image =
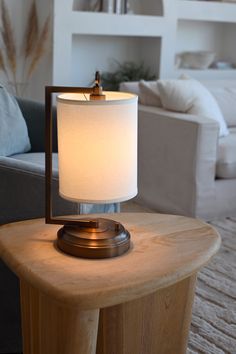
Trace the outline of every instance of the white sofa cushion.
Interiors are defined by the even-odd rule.
[[[230,128],[229,130],[230,132],[228,136],[220,138],[219,141],[218,150],[218,154],[216,168],[216,176],[219,178],[223,178],[225,179],[236,178],[236,128]]]
[[[137,81],[129,81],[127,82],[121,82],[119,86],[119,91],[124,92],[132,93],[137,95],[139,98],[139,102],[140,100],[140,95],[139,82]]]
[[[229,133],[226,123],[218,105],[215,99],[209,91],[199,82],[195,80],[190,79],[188,80],[158,80],[158,88],[160,93],[160,97],[162,104],[165,109],[169,110],[197,115],[205,116],[212,119],[216,120],[219,124],[219,136],[227,136]]]
[[[214,88],[209,89],[215,98],[220,108],[223,115],[228,126],[236,126],[236,88],[228,87],[218,87]]]
[[[139,83],[139,88],[140,94],[139,99],[140,97],[140,103],[144,105],[162,107],[159,90],[158,91],[157,81],[149,81],[141,80]]]
[[[124,82],[120,83],[119,88],[120,91],[125,92],[129,92],[138,95],[139,103],[140,103],[147,106],[153,106],[162,107],[162,106],[159,93],[157,84],[157,80],[153,81],[149,81],[141,80],[138,82],[139,81],[129,82]]]

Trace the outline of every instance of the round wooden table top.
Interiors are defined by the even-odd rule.
[[[132,245],[130,250],[122,256],[110,259],[95,260],[76,258],[65,254],[58,250],[55,243],[57,232],[60,226],[45,224],[44,219],[37,219],[4,225],[0,229],[0,256],[11,269],[20,277],[44,293],[65,305],[72,306],[82,309],[95,309],[115,305],[141,297],[160,289],[172,285],[198,271],[216,253],[220,246],[220,238],[216,230],[209,225],[199,220],[180,216],[148,213],[122,213],[118,214],[98,214],[93,216],[112,218],[122,223],[128,229],[131,234]]]

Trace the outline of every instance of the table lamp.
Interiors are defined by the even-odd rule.
[[[47,86],[45,90],[46,124],[46,223],[65,225],[57,232],[57,245],[60,250],[74,256],[88,258],[107,258],[121,255],[130,248],[130,235],[123,225],[113,220],[102,218],[97,218],[56,217],[52,216],[52,129],[52,95],[58,92],[57,101],[58,151],[59,189],[60,196],[67,200],[79,203],[112,203],[121,202],[133,198],[137,193],[137,96],[132,94],[119,92],[103,92],[100,83],[100,77],[97,71],[95,78],[95,84],[92,88]]]

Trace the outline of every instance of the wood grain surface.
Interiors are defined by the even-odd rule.
[[[58,225],[46,225],[42,219],[34,220],[6,225],[0,228],[0,256],[20,278],[23,343],[24,354],[184,354],[186,350],[197,271],[215,254],[220,245],[220,237],[212,227],[198,220],[177,216],[143,213],[125,213],[105,216],[121,221],[131,233],[132,247],[125,255],[116,258],[101,260],[80,259],[64,254],[57,249],[55,242]]]
[[[116,305],[142,297],[163,288],[168,287],[192,275],[214,255],[220,246],[220,238],[216,230],[202,221],[185,217],[146,213],[123,213],[117,214],[96,215],[100,217],[113,218],[123,223],[130,232],[132,240],[132,246],[129,252],[122,256],[112,259],[96,260],[80,259],[64,254],[57,249],[55,245],[56,234],[59,226],[55,225],[46,225],[43,219],[32,220],[5,225],[0,228],[0,255],[6,263],[16,274],[41,292],[62,304],[84,310],[94,309]]]
[[[194,294],[196,275],[193,275],[169,287],[163,289],[136,300],[100,310],[98,337],[97,350],[96,354],[173,354],[182,354],[186,352],[187,346],[188,335],[191,319],[191,312]]]
[[[25,282],[22,279],[20,283],[21,297],[21,309],[23,341],[24,354],[96,354],[96,348],[99,314],[99,310],[95,310],[81,311],[73,309],[69,309],[59,305],[52,299],[41,293]]]

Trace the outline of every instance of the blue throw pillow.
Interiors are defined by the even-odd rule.
[[[4,87],[0,86],[0,156],[9,156],[14,154],[23,153],[29,151],[31,147],[26,123],[17,102],[14,97],[10,95]]]

